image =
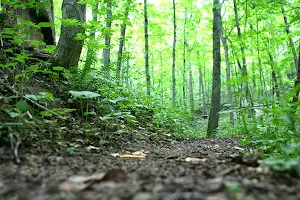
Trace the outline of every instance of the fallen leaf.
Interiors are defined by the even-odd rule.
[[[79,183],[70,181],[66,181],[62,183],[61,183],[58,188],[61,191],[82,191],[89,187],[92,183],[93,182],[89,183]]]
[[[120,158],[134,158],[145,159],[146,156],[145,155],[141,155],[127,154],[122,154],[121,153]]]
[[[132,155],[138,155],[146,157],[147,155],[142,151],[135,151],[137,152],[133,152]]]
[[[98,147],[93,146],[89,145],[89,146],[85,148],[89,151],[97,151],[101,149]]]
[[[205,158],[201,159],[201,158],[190,157],[186,157],[184,161],[187,162],[198,163],[202,162],[206,162],[208,160]]]

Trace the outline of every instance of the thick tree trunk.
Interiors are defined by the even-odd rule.
[[[173,32],[174,36],[173,41],[173,45],[172,62],[173,62],[172,65],[172,101],[174,107],[176,104],[176,73],[175,69],[176,71],[176,36],[177,38],[176,33],[176,7],[175,0],[173,0]]]
[[[295,94],[293,98],[293,102],[294,102],[296,106],[298,105],[296,104],[299,100],[300,86],[300,47],[299,50],[298,57],[297,70],[296,75],[296,79],[294,87],[295,91]],[[296,111],[296,108],[295,109]]]
[[[220,39],[222,31],[221,18],[221,5],[219,1],[220,0],[214,0],[213,7],[213,74],[212,93],[212,97],[211,104],[212,106],[210,111],[208,124],[207,135],[210,138],[215,136],[219,122],[220,101],[221,97],[221,48],[220,50],[221,43]]]
[[[124,21],[121,27],[121,36],[119,46],[118,57],[117,61],[116,76],[117,81],[120,82],[120,76],[122,61],[123,51],[125,40],[126,27],[126,23]],[[125,15],[124,18],[127,19],[128,17],[129,11],[131,0],[128,0],[127,3],[125,11]]]
[[[42,22],[47,22],[54,23],[53,0],[45,0],[42,2],[49,2],[50,4],[49,6],[39,7],[37,11],[36,5],[28,2],[24,2],[22,3],[25,8],[17,8],[19,9],[13,8],[15,3],[11,2],[4,2],[1,6],[6,9],[6,12],[0,12],[0,32],[2,33],[3,28],[10,28],[17,24],[21,23],[20,19],[23,19],[32,22],[37,25]],[[55,30],[54,26],[50,27],[42,27],[37,30],[30,26],[25,30],[20,30],[25,34],[23,40],[30,40],[43,41],[47,45],[55,45]],[[8,48],[12,45],[11,42],[3,37],[0,44],[2,49]],[[24,44],[24,48],[32,47],[32,44],[28,43]],[[39,50],[43,49],[45,45],[41,45],[38,49]],[[41,1],[37,0],[35,3],[39,3]],[[22,18],[18,18],[17,15],[21,17]]]
[[[112,1],[108,1],[107,3],[106,10],[106,25],[105,42],[105,47],[103,50],[103,60],[104,74],[105,78],[109,78],[110,76],[110,58],[111,40],[111,33],[112,15]]]
[[[144,24],[145,42],[145,73],[146,77],[147,91],[147,95],[150,96],[150,91],[151,83],[149,69],[149,45],[148,36],[149,38],[148,31],[148,22],[147,5],[147,0],[144,0]]]
[[[289,128],[295,133],[297,132],[297,126],[295,124],[297,119],[295,115],[296,115],[299,103],[300,85],[300,50],[299,48],[298,57],[297,68],[295,84],[294,85],[294,89],[293,89],[295,93],[292,100],[290,115],[291,117],[291,124]]]
[[[64,0],[62,7],[62,17],[65,19],[75,19],[80,23],[75,26],[67,27],[62,24],[60,38],[57,46],[55,52],[54,52],[50,61],[54,66],[61,66],[67,69],[73,68],[77,67],[83,45],[84,40],[78,40],[74,39],[77,34],[84,34],[84,29],[80,24],[85,23],[86,15],[86,10],[85,5],[79,4],[77,0]]]

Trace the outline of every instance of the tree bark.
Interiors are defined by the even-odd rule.
[[[94,50],[94,45],[92,45],[96,43],[96,36],[95,31],[93,31],[90,36],[89,41],[87,46],[88,46],[87,54],[86,56],[86,60],[83,72],[83,76],[82,77],[88,72],[94,62],[96,56],[97,50]],[[92,9],[93,21],[97,21],[97,15],[98,7],[98,3],[96,3],[95,8]]]
[[[47,22],[54,23],[53,0],[44,0],[44,2],[48,2],[52,5],[37,8],[36,4],[32,4],[32,2],[22,2],[22,5],[26,8],[21,8],[21,3],[18,8],[14,7],[14,4],[19,4],[19,2],[4,2],[0,5],[3,9],[0,13],[0,32],[2,33],[3,28],[13,28],[16,24],[20,23],[20,19],[24,19],[25,20],[30,21],[37,25],[42,22]],[[41,27],[40,29],[36,29],[28,25],[27,29],[19,30],[25,34],[23,40],[32,40],[43,41],[47,45],[55,45],[55,30],[54,26],[50,27]],[[1,49],[9,48],[11,46],[15,46],[9,40],[3,37],[0,44]],[[25,43],[23,47],[32,47],[32,43]],[[38,49],[39,50],[43,49],[45,45],[41,45]],[[35,3],[40,3],[40,1],[36,0]],[[4,8],[6,12],[3,12]],[[17,17],[20,16],[21,18]]]
[[[122,62],[123,50],[125,41],[126,27],[126,23],[123,22],[122,26],[121,27],[121,36],[119,46],[118,57],[117,61],[116,76],[117,81],[120,82],[120,75]],[[127,3],[125,10],[125,19],[127,19],[129,14],[129,11],[131,0],[128,0]]]
[[[201,94],[202,96],[202,101],[203,105],[202,103],[203,107],[202,105],[203,114],[206,115],[207,115],[207,111],[206,96],[204,84],[204,80],[203,82],[204,77],[202,72],[202,68],[201,67],[203,66],[200,66],[199,69],[199,87],[200,103],[200,109],[201,107]]]
[[[110,61],[111,37],[112,31],[111,33],[112,17],[112,0],[110,1],[108,1],[106,7],[106,24],[105,43],[105,47],[103,50],[103,60],[104,74],[105,78],[109,78],[110,76]]]
[[[176,37],[176,7],[175,0],[173,0],[173,32],[174,36],[173,41],[173,45],[172,62],[173,62],[172,65],[172,101],[174,107],[176,104],[176,70],[176,39],[177,35]]]
[[[242,37],[241,30],[240,26],[238,13],[236,0],[233,0],[234,6],[235,19],[237,31],[238,32],[238,36],[241,42],[241,46],[242,60],[242,67],[241,69],[243,78],[248,76],[247,65],[246,57],[245,52],[244,42],[242,42]],[[248,80],[246,80],[245,83],[246,94],[247,100],[249,104],[250,106],[252,101],[251,98],[252,98],[251,95]]]
[[[190,61],[188,66],[189,68],[189,93],[190,105],[192,112],[194,109],[194,100],[193,87],[193,83],[192,68]]]
[[[226,68],[226,79],[228,82],[231,78],[230,62],[229,57],[229,50],[227,42],[227,38],[223,36],[225,35],[224,34],[223,25],[222,27],[222,33],[221,38],[223,45],[225,54]],[[227,84],[228,98],[228,103],[230,104],[230,108],[232,111],[233,105],[232,88],[231,84]],[[234,124],[234,119],[233,112],[230,112],[230,121],[233,126]]]
[[[276,73],[275,66],[275,62],[273,57],[270,51],[267,53],[269,53],[269,57],[271,66],[272,73],[271,71],[272,77],[272,94],[274,98],[276,93],[277,98],[278,97],[280,97],[279,87]]]
[[[299,100],[300,86],[300,66],[299,68],[300,64],[300,47],[299,50],[298,57],[297,70],[296,75],[296,79],[294,87],[295,90],[295,94],[293,98],[293,103],[294,101],[295,105],[296,106],[298,105],[296,104]],[[298,107],[296,107],[294,109],[296,112],[296,108]]]
[[[222,31],[221,24],[221,5],[219,1],[220,0],[214,0],[213,7],[213,74],[212,93],[212,97],[211,104],[212,106],[210,111],[207,132],[207,137],[210,138],[215,136],[219,122],[220,101],[221,97],[221,50],[220,48],[221,44],[220,38],[221,40],[221,29]]]
[[[182,79],[183,83],[182,84],[183,100],[184,106],[188,106],[187,105],[186,99],[187,101],[186,94],[186,47],[187,43],[186,34],[187,15],[187,8],[185,8],[184,24],[183,35],[183,43],[184,41],[183,48],[183,66]]]
[[[150,91],[151,83],[149,69],[149,41],[148,36],[149,38],[148,31],[148,21],[147,4],[147,0],[144,0],[144,24],[145,42],[145,73],[146,77],[147,91],[147,95],[150,96]]]
[[[285,13],[285,11],[284,7],[281,7],[281,11],[283,15],[285,24],[286,32],[289,38],[291,50],[292,50],[293,57],[296,70],[297,73],[298,70],[298,66],[299,68],[298,64],[297,53],[295,47],[295,45],[293,39],[290,34],[291,34],[289,27],[289,23],[287,17]]]
[[[84,41],[82,40],[78,40],[74,39],[77,34],[84,34],[84,28],[82,27],[82,23],[85,23],[86,15],[86,9],[85,5],[80,5],[78,0],[64,0],[62,7],[62,15],[63,19],[74,19],[79,22],[76,26],[67,27],[62,24],[61,29],[61,33],[59,41],[55,51],[49,61],[55,66],[61,66],[67,69],[73,68],[77,68]]]

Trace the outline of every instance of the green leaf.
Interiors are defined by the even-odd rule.
[[[15,105],[16,108],[22,113],[23,113],[27,112],[30,108],[30,107],[27,103],[26,101],[18,101]]]
[[[85,40],[86,39],[86,35],[81,33],[77,33],[74,39],[80,41],[81,40]]]
[[[40,22],[38,25],[39,28],[46,27],[52,27],[55,25],[53,23],[47,22]]]
[[[0,64],[0,67],[4,68],[9,67],[14,67],[18,64],[15,62],[11,62],[13,63]]]
[[[292,145],[282,147],[283,150],[287,153],[292,154],[290,153],[295,153],[300,152],[300,143],[293,143],[295,144],[290,144]]]
[[[56,71],[64,71],[65,69],[65,68],[60,66],[57,66],[53,67],[53,70]]]
[[[39,70],[39,67],[37,66],[32,66],[28,68],[30,71],[35,71]]]
[[[46,92],[40,92],[40,95],[44,98],[48,100],[54,101],[54,97],[52,93]]]
[[[20,17],[19,21],[21,24],[33,27],[37,26],[32,22],[27,20],[25,20],[21,18]]]
[[[125,22],[124,20],[124,24],[128,26],[132,26],[132,23],[131,22],[126,20]]]
[[[27,42],[28,42],[34,46],[36,47],[46,45],[46,43],[42,41],[34,40],[27,40]]]
[[[43,50],[47,53],[53,53],[55,51],[56,47],[55,45],[46,45],[46,48]]]
[[[78,20],[74,19],[61,19],[62,25],[66,27],[70,27],[79,25],[80,24]]]
[[[9,112],[10,117],[14,118],[22,116],[22,114],[21,113],[13,112]]]
[[[39,95],[25,94],[25,97],[33,100],[37,100],[41,98],[40,97]]]
[[[84,115],[85,116],[92,115],[96,115],[96,112],[92,111],[93,112],[84,112],[83,116]]]
[[[123,102],[128,101],[128,99],[124,97],[118,97],[117,99],[113,100],[109,100],[110,102],[116,104],[118,102]]]
[[[109,119],[113,119],[110,114],[108,115],[107,115],[103,117],[99,116],[99,119],[102,121],[107,121]]]
[[[14,35],[17,31],[17,29],[15,28],[5,28],[2,30],[2,34]]]
[[[13,50],[9,48],[9,49],[2,50],[4,51],[2,52],[13,53]]]
[[[69,92],[72,96],[74,98],[78,98],[89,99],[97,97],[101,96],[100,95],[96,93],[88,91],[69,91]]]

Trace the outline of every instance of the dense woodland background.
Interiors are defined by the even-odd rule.
[[[128,124],[144,123],[151,127],[166,128],[164,133],[183,138],[196,137],[240,137],[243,144],[253,144],[258,151],[279,163],[288,158],[290,162],[297,165],[300,150],[299,123],[299,108],[300,73],[299,69],[300,45],[300,0],[273,1],[239,0],[210,1],[198,0],[161,0],[143,1],[125,0],[121,1],[107,0],[92,0],[86,1],[64,0],[30,1],[3,0],[1,7],[1,80],[3,84],[1,92],[1,112],[9,117],[1,118],[1,137],[18,138],[9,142],[18,147],[20,137],[27,137],[24,129],[41,119],[42,123],[55,122],[68,118],[75,109],[86,127],[93,118],[102,121],[124,120]],[[41,81],[48,80],[49,86],[47,91],[29,90],[35,84],[32,80]],[[28,107],[35,107],[33,111]]]

